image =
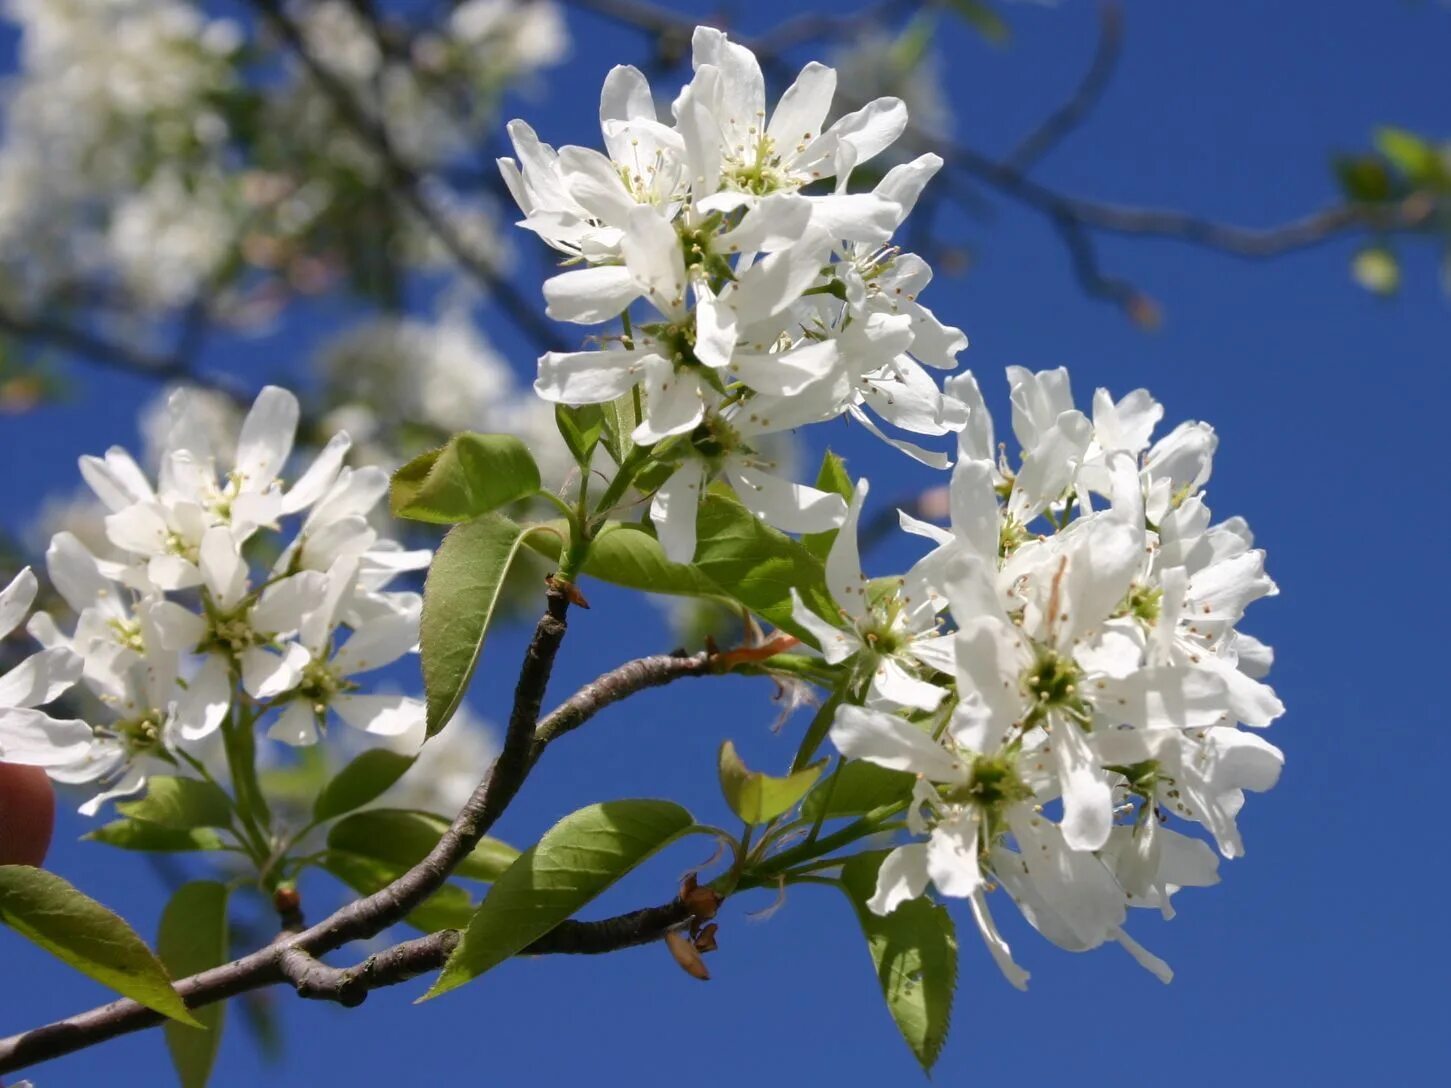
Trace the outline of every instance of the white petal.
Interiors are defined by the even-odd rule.
[[[300,412],[297,398],[285,389],[270,385],[263,388],[243,423],[237,444],[236,467],[241,479],[241,486],[243,491],[261,491],[274,481],[282,470],[291,452]]]
[[[294,631],[301,625],[303,616],[319,607],[326,597],[328,578],[322,571],[303,571],[273,583],[263,590],[258,600],[249,613],[251,627],[258,633],[273,636]]]
[[[135,503],[149,500],[155,497],[149,481],[129,453],[120,447],[111,447],[103,459],[87,455],[78,459],[81,475],[104,505],[113,512],[117,512]]]
[[[38,582],[33,572],[29,567],[24,567],[0,593],[0,639],[5,638],[21,624],[32,605],[38,590]]]
[[[583,351],[570,353],[548,352],[539,359],[538,376],[534,384],[535,391],[545,400],[556,403],[573,404],[606,403],[630,391],[641,379],[640,373],[648,362],[664,359],[659,355],[643,351]]]
[[[426,721],[426,708],[423,702],[400,695],[338,695],[332,701],[331,706],[349,725],[374,735],[397,736],[418,728]]]
[[[294,746],[310,746],[317,743],[318,735],[315,715],[310,705],[303,701],[294,701],[288,704],[266,733],[269,738]]]
[[[982,891],[978,890],[969,898],[970,905],[979,930],[993,958],[1007,980],[1017,989],[1026,990],[1030,975],[1013,961],[1010,948],[997,931]]]
[[[658,355],[644,370],[646,398],[644,418],[630,435],[637,445],[647,446],[671,436],[690,432],[704,417],[704,402],[699,379],[687,369],[679,370]]]
[[[181,737],[188,741],[199,740],[208,736],[219,728],[230,706],[231,687],[227,664],[221,657],[210,657],[198,673],[189,680],[185,692],[176,707],[175,718]]]
[[[36,709],[0,707],[0,761],[44,767],[55,767],[74,763],[85,758],[91,749],[95,737],[90,726],[80,720],[58,720]]]
[[[413,650],[417,645],[419,634],[419,613],[410,609],[406,612],[385,614],[368,622],[354,632],[336,654],[332,663],[334,669],[344,677],[385,666]]]
[[[820,135],[836,89],[837,75],[833,68],[812,61],[803,68],[795,81],[781,96],[771,116],[766,135],[775,143],[778,154],[788,160],[797,148],[803,148]]]
[[[546,280],[543,286],[549,316],[556,320],[587,324],[601,323],[615,318],[643,293],[639,282],[627,267],[615,265],[605,265],[563,272]]]
[[[919,728],[897,716],[861,707],[846,705],[837,709],[830,732],[831,741],[844,756],[866,760],[887,768],[921,774],[934,781],[953,782],[964,780],[967,773],[965,765]]]
[[[81,677],[82,659],[68,648],[58,647],[40,651],[27,657],[12,669],[0,676],[0,708],[16,707],[21,708],[41,705],[57,699]]]
[[[239,603],[247,590],[247,569],[231,530],[225,527],[218,526],[207,530],[202,539],[199,550],[199,567],[205,584],[215,604],[224,611],[229,611]]]
[[[858,165],[872,158],[896,140],[905,129],[907,122],[907,108],[899,98],[882,97],[874,100],[862,108],[837,120],[828,131],[855,152],[853,162]]]
[[[793,483],[762,471],[737,465],[729,465],[727,473],[743,505],[770,524],[785,531],[806,533],[821,532],[838,527],[845,519],[846,503],[840,495]]]
[[[905,708],[930,711],[936,708],[947,694],[945,689],[912,676],[895,657],[888,657],[880,660],[873,675],[867,701],[868,705],[876,709],[888,709]]]
[[[118,548],[141,555],[153,555],[164,554],[167,550],[168,526],[158,507],[154,505],[138,503],[105,518],[107,538]]]
[[[268,700],[293,689],[301,679],[302,671],[311,660],[311,656],[306,649],[296,643],[287,643],[282,654],[257,646],[247,648],[240,657],[243,690],[255,700]]]
[[[650,516],[663,550],[670,561],[678,563],[690,563],[694,557],[697,541],[696,526],[705,465],[695,460],[686,460],[656,492],[651,502]]]
[[[342,467],[344,458],[351,446],[351,439],[344,431],[334,435],[284,497],[280,510],[281,515],[295,514],[317,502],[333,485]]]
[[[965,811],[949,819],[942,821],[932,833],[927,844],[927,867],[933,883],[943,895],[960,898],[970,897],[982,886],[983,880],[978,857],[979,822],[975,813]]]
[[[867,599],[868,579],[862,570],[858,542],[858,529],[860,516],[869,488],[869,481],[862,477],[856,483],[846,516],[829,550],[825,568],[826,583],[833,599],[851,616],[857,619],[865,618],[870,610]]]
[[[888,915],[903,902],[923,896],[930,879],[927,867],[927,844],[918,843],[897,847],[884,860],[878,872],[878,883],[874,894],[867,902],[867,908],[877,915]]]
[[[1173,970],[1166,962],[1151,953],[1120,928],[1116,928],[1111,935],[1140,965],[1153,974],[1163,983],[1168,984],[1173,980]]]
[[[1063,796],[1062,832],[1064,841],[1074,851],[1092,851],[1100,849],[1106,842],[1113,822],[1112,793],[1106,773],[1095,764],[1093,752],[1080,728],[1073,722],[1060,719],[1055,725],[1051,743]]]
[[[833,625],[805,606],[794,586],[790,591],[792,603],[792,620],[815,638],[825,661],[829,664],[837,664],[855,654],[861,647],[861,641],[853,630],[843,630]]]

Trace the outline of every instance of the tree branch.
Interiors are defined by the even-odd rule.
[[[909,124],[903,142],[914,150],[941,153],[947,168],[962,177],[976,179],[1009,198],[1047,216],[1067,245],[1080,283],[1091,295],[1116,301],[1141,321],[1136,302],[1147,298],[1124,282],[1101,273],[1092,244],[1093,232],[1172,240],[1246,259],[1265,259],[1317,246],[1343,236],[1366,231],[1391,232],[1415,230],[1425,225],[1436,207],[1422,192],[1390,205],[1338,203],[1297,219],[1262,229],[1227,224],[1176,210],[1122,205],[1074,196],[1030,178],[1029,169],[1050,146],[1082,121],[1096,103],[1116,59],[1123,28],[1112,3],[1105,10],[1105,23],[1096,58],[1074,96],[1003,158],[995,158],[968,145],[946,141]],[[651,34],[689,37],[695,21],[647,0],[564,0],[568,4]],[[763,66],[786,72],[782,56],[770,51],[771,37],[741,41],[756,51]],[[967,203],[961,186],[949,194],[959,203]],[[819,36],[827,32],[818,24],[811,29]],[[834,16],[838,21],[855,19],[855,15]]]
[[[1113,74],[1120,56],[1123,36],[1123,12],[1117,0],[1102,0],[1100,8],[1100,32],[1097,46],[1089,69],[1070,98],[1021,140],[1017,146],[1003,159],[1006,164],[1020,171],[1026,171],[1083,122],[1096,106]]]
[[[587,684],[538,724],[529,755],[531,764],[539,759],[547,745],[587,721],[605,707],[645,689],[664,685],[682,677],[705,675],[710,669],[710,656],[704,652],[691,655],[677,654],[646,657],[629,662]]]
[[[487,832],[515,794],[545,746],[614,703],[640,690],[711,671],[708,655],[660,655],[625,664],[583,687],[540,722],[539,711],[555,656],[564,635],[568,599],[553,586],[548,590],[546,611],[527,650],[502,751],[489,772],[429,856],[387,888],[345,906],[320,923],[230,963],[175,982],[176,990],[190,1008],[199,1007],[287,980],[307,991],[306,996],[337,1000],[335,992],[353,1001],[358,993],[395,983],[441,965],[457,936],[432,935],[390,948],[349,969],[335,969],[319,962],[320,957],[353,940],[372,936],[399,920],[438,887]],[[163,1022],[162,1016],[127,998],[0,1041],[0,1073],[6,1073]],[[693,915],[688,904],[677,901],[598,922],[565,922],[526,948],[524,954],[598,954],[655,940]]]

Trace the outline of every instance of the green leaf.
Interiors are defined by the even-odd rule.
[[[819,783],[806,797],[801,807],[801,817],[808,820],[827,819],[864,814],[878,807],[910,799],[916,779],[912,773],[888,769],[864,760],[852,760],[842,764],[839,770]]]
[[[849,503],[854,495],[854,484],[846,470],[844,460],[828,448],[825,454],[815,484],[817,489],[838,494]],[[833,529],[819,533],[802,535],[801,544],[816,558],[824,564],[839,530]]]
[[[601,406],[593,404],[572,406],[557,404],[555,410],[557,428],[571,454],[582,469],[588,470],[593,452],[600,440],[604,429],[604,413]]]
[[[1374,138],[1375,145],[1382,155],[1388,160],[1417,187],[1437,187],[1446,184],[1446,172],[1441,157],[1433,145],[1413,132],[1393,127],[1383,127],[1376,130]]]
[[[601,581],[641,591],[729,601],[728,595],[693,565],[674,563],[667,559],[659,542],[647,527],[639,524],[609,521],[601,528],[592,543],[582,572]],[[561,537],[568,535],[567,525],[561,518],[546,523],[551,528],[557,530],[560,536],[541,533],[531,537],[530,546],[541,554],[557,561],[561,552]]]
[[[1011,38],[1011,28],[1001,15],[984,0],[948,0],[948,5],[986,40],[994,45],[1005,45]]]
[[[394,472],[389,501],[394,516],[432,523],[445,524],[463,522],[538,492],[541,485],[538,467],[524,442],[512,435],[482,435],[468,432],[454,436],[447,445],[418,456]]]
[[[172,852],[221,849],[224,843],[217,832],[209,828],[175,829],[131,819],[120,819],[108,823],[82,836],[84,840],[94,841],[122,849],[143,851]]]
[[[823,564],[800,543],[756,518],[733,497],[713,490],[703,501],[698,516],[698,548],[694,566],[724,592],[773,625],[809,641],[811,636],[793,621],[790,591],[795,589],[807,605],[822,615],[835,614],[836,608],[826,587]]]
[[[1385,162],[1376,155],[1341,155],[1333,158],[1333,165],[1343,190],[1349,199],[1357,202],[1374,203],[1389,200],[1393,194],[1393,182]]]
[[[732,742],[726,739],[719,750],[718,771],[722,793],[734,813],[750,826],[766,823],[785,813],[802,798],[816,781],[825,765],[824,760],[781,778],[750,771],[740,759]]]
[[[416,758],[379,748],[365,751],[342,768],[326,785],[317,797],[313,807],[313,819],[319,823],[360,808],[376,799],[390,788],[413,764]]]
[[[841,691],[836,691],[819,707],[805,733],[792,765],[792,771],[798,771],[807,766],[828,734],[843,697]]]
[[[375,859],[402,870],[413,867],[427,855],[450,825],[449,821],[433,814],[409,810],[374,809],[355,813],[339,821],[330,831],[327,840],[329,848]],[[498,840],[485,837],[453,871],[455,877],[488,882],[496,879],[520,856],[518,850]]]
[[[487,631],[501,597],[505,579],[522,543],[532,534],[545,531],[539,526],[521,527],[499,514],[488,514],[448,531],[427,573],[420,633],[421,661],[427,700],[427,734],[431,737],[440,731],[458,708],[479,661]]]
[[[233,812],[231,798],[214,783],[198,779],[164,776],[148,777],[146,795],[138,800],[116,804],[117,810],[125,816],[167,828],[185,830],[200,827],[227,827],[231,825]]]
[[[692,816],[677,804],[656,800],[624,800],[587,806],[563,818],[495,882],[425,999],[437,996],[479,976],[515,954],[579,910],[630,871],[693,827]]]
[[[220,965],[228,960],[227,889],[225,885],[209,881],[197,881],[182,885],[172,896],[162,914],[157,941],[158,956],[173,978],[184,978]],[[204,1088],[214,1063],[223,1029],[225,1002],[216,1002],[196,1010],[194,1015],[204,1031],[169,1022],[164,1027],[167,1045],[182,1088]]]
[[[0,865],[0,921],[91,978],[165,1016],[193,1026],[199,1026],[173,988],[165,968],[124,920],[55,874],[28,866]]]
[[[615,463],[620,466],[635,446],[631,434],[640,422],[634,406],[634,392],[625,394],[611,402],[601,405],[603,424],[602,440]]]
[[[865,905],[875,891],[878,871],[888,852],[880,851],[854,855],[842,866],[841,885],[851,901],[865,936],[888,1009],[909,1047],[925,1070],[930,1071],[941,1051],[948,1032],[957,978],[957,944],[952,920],[945,908],[924,897],[905,901],[887,916],[876,915]]]
[[[464,929],[475,912],[475,905],[465,889],[455,884],[445,884],[411,912],[405,919],[408,924],[426,934],[444,929]],[[406,871],[406,867],[395,866],[371,857],[331,849],[324,856],[321,863],[323,868],[362,895],[370,895],[392,883]]]

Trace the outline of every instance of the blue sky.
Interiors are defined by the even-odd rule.
[[[1288,755],[1281,786],[1246,805],[1247,858],[1222,865],[1220,886],[1183,892],[1174,923],[1136,917],[1135,934],[1178,971],[1167,989],[1113,948],[1075,956],[1054,949],[1002,909],[1005,934],[1034,979],[1027,995],[1005,985],[962,916],[962,966],[954,1029],[935,1076],[942,1083],[1114,1083],[1145,1077],[1185,1086],[1408,1083],[1444,1076],[1447,942],[1438,914],[1450,891],[1439,824],[1449,746],[1445,705],[1446,425],[1451,315],[1431,254],[1408,249],[1402,297],[1379,301],[1348,282],[1346,242],[1257,265],[1167,242],[1106,241],[1104,263],[1153,294],[1166,311],[1164,327],[1148,335],[1076,288],[1062,247],[1039,216],[994,200],[990,221],[944,217],[937,231],[974,249],[974,271],[934,281],[929,302],[973,339],[964,359],[1001,410],[1003,366],[1070,366],[1081,403],[1101,384],[1120,394],[1142,384],[1167,405],[1166,421],[1206,418],[1222,437],[1208,498],[1217,515],[1248,517],[1283,593],[1253,609],[1245,626],[1278,650],[1273,682],[1290,710],[1270,734]],[[766,922],[745,917],[770,899],[728,905],[708,985],[685,978],[656,946],[601,959],[522,960],[421,1009],[409,1005],[420,985],[380,992],[354,1012],[278,998],[289,1044],[283,1065],[265,1069],[242,1031],[228,1031],[214,1084],[428,1083],[677,1085],[913,1083],[919,1074],[884,1010],[850,911],[829,889],[803,889]],[[1333,199],[1327,152],[1364,146],[1376,124],[1447,133],[1451,12],[1436,3],[1129,3],[1123,64],[1093,121],[1041,166],[1043,179],[1081,195],[1182,207],[1246,225],[1271,225]],[[670,796],[713,823],[724,818],[714,785],[714,748],[728,735],[755,765],[785,762],[802,721],[773,738],[767,684],[736,679],[687,682],[618,707],[552,751],[497,831],[523,845],[577,804],[626,796]],[[959,139],[1002,153],[1073,85],[1087,60],[1095,25],[1092,4],[1068,1],[1058,10],[1013,5],[1014,44],[998,51],[955,28],[941,36]],[[76,367],[81,390],[71,403],[0,422],[0,514],[11,528],[27,521],[45,493],[73,485],[75,456],[134,439],[135,410],[151,391],[143,383]],[[551,142],[597,142],[592,116],[600,79],[611,64],[643,58],[639,39],[590,18],[573,17],[574,55],[546,98],[517,106]],[[636,600],[601,587],[574,621],[552,692],[555,699],[624,657],[666,648],[669,635]],[[105,993],[10,935],[0,934],[0,1034],[91,1006]],[[150,933],[163,903],[159,883],[131,857],[76,840],[84,825],[65,814],[51,864]],[[146,1033],[37,1069],[37,1084],[164,1083],[169,1074],[160,1034]],[[841,425],[811,437],[843,449],[880,504],[931,482],[931,474]],[[230,348],[214,359],[275,377],[329,326],[318,311],[291,324],[273,341]],[[687,844],[630,879],[600,909],[663,901],[700,846]],[[505,672],[484,677],[470,697],[481,713],[499,719],[522,635],[509,631],[488,649]],[[526,374],[533,356],[494,316],[486,326]],[[745,30],[805,5],[736,5]]]

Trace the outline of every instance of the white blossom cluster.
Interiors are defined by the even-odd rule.
[[[606,151],[544,145],[522,120],[509,126],[518,158],[500,164],[529,228],[574,265],[543,286],[552,316],[580,324],[622,323],[586,350],[542,356],[535,390],[554,403],[634,405],[634,441],[670,470],[651,498],[650,516],[667,556],[688,562],[696,552],[696,516],[705,483],[724,479],[754,514],[791,533],[839,529],[824,567],[837,612],[819,616],[795,597],[794,619],[845,678],[830,735],[842,755],[917,776],[906,823],[915,840],[886,857],[870,908],[884,914],[928,889],[968,900],[987,945],[1013,984],[1026,982],[989,914],[988,894],[1001,886],[1040,933],[1071,951],[1116,941],[1165,980],[1170,970],[1124,931],[1129,906],[1171,914],[1174,891],[1217,881],[1217,858],[1207,842],[1170,825],[1201,824],[1226,858],[1243,852],[1235,820],[1247,791],[1275,784],[1284,757],[1256,734],[1284,711],[1265,682],[1271,651],[1236,627],[1249,603],[1277,591],[1242,519],[1212,524],[1203,496],[1217,439],[1207,424],[1186,423],[1153,442],[1164,409],[1143,389],[1117,400],[1099,389],[1089,415],[1074,407],[1066,370],[1008,370],[1020,463],[1011,469],[970,372],[937,387],[923,366],[950,370],[967,339],[920,303],[931,269],[889,241],[942,161],[930,154],[890,169],[870,193],[849,190],[852,169],[887,149],[908,125],[902,102],[881,97],[827,125],[837,75],[813,62],[768,112],[757,58],[713,29],[696,29],[693,76],[662,122],[644,75],[618,66],[605,79],[600,113]],[[948,530],[902,515],[903,528],[935,545],[901,580],[874,583],[861,572],[856,527],[869,485],[860,480],[851,501],[780,477],[755,446],[762,436],[848,414],[881,436],[868,410],[912,434],[958,433]],[[948,462],[912,445],[888,439],[930,465]]]
[[[339,122],[336,106],[299,64],[260,81],[249,76],[257,52],[278,43],[249,36],[249,26],[180,0],[4,0],[4,13],[20,32],[16,73],[7,81],[0,146],[0,287],[35,307],[82,283],[122,294],[132,312],[157,313],[185,305],[232,276],[236,258],[300,291],[331,278],[337,241],[328,225],[360,183],[382,180],[377,156]],[[415,35],[403,57],[387,57],[353,4],[332,1],[297,6],[295,17],[310,53],[386,127],[391,146],[420,172],[438,169],[470,149],[470,137],[491,121],[503,88],[562,58],[568,43],[559,9],[547,0],[469,0],[456,6],[442,27]],[[440,192],[463,234],[492,241],[493,209]],[[276,307],[275,294],[239,292],[216,299],[213,306],[234,321],[256,320]],[[436,264],[433,244],[416,224],[406,224],[398,247],[407,260]],[[461,84],[468,93],[451,95],[445,88]]]
[[[351,440],[340,432],[289,486],[280,477],[292,452],[300,408],[293,394],[267,386],[246,416],[229,458],[216,455],[207,412],[185,391],[171,397],[168,433],[155,485],[121,448],[80,459],[81,474],[104,506],[109,558],[100,558],[68,531],[56,534],[45,554],[50,581],[78,619],[68,635],[44,611],[31,616],[26,630],[45,648],[0,681],[0,760],[43,766],[56,781],[94,784],[99,791],[81,810],[93,814],[107,798],[139,792],[149,771],[195,767],[197,746],[228,722],[237,730],[265,726],[267,736],[294,745],[314,744],[332,713],[366,733],[387,737],[421,730],[425,707],[409,696],[360,692],[356,678],[416,649],[421,601],[418,594],[387,589],[399,574],[427,566],[432,553],[405,551],[370,527],[366,516],[388,490],[384,470],[343,464]],[[110,720],[93,724],[52,718],[36,708],[59,697],[77,681],[98,698]],[[27,570],[4,592],[0,629],[18,626],[34,597],[36,579]],[[290,540],[282,532],[283,521],[297,522]]]
[[[1002,886],[1038,932],[1065,949],[1081,951],[1115,940],[1167,982],[1169,969],[1125,933],[1127,907],[1153,908],[1170,918],[1175,890],[1217,882],[1217,858],[1205,842],[1172,826],[1199,823],[1229,859],[1243,853],[1236,821],[1246,790],[1268,790],[1284,762],[1280,750],[1238,726],[1267,727],[1284,709],[1263,678],[1273,658],[1269,648],[1236,628],[1248,604],[1277,590],[1242,518],[1213,524],[1201,490],[1210,475],[1216,435],[1203,423],[1186,423],[1150,444],[1164,409],[1141,389],[1118,401],[1098,389],[1090,417],[1074,407],[1066,370],[1009,369],[1014,430],[1023,458],[1016,473],[994,455],[994,428],[970,372],[951,383],[970,411],[950,485],[951,527],[946,530],[902,516],[903,528],[936,544],[897,585],[878,589],[861,574],[854,531],[865,481],[827,561],[827,576],[841,615],[825,619],[798,605],[796,619],[816,634],[828,662],[851,662],[859,704],[839,708],[830,735],[843,755],[917,775],[907,826],[918,840],[894,850],[883,864],[871,909],[884,914],[928,888],[969,900],[984,939],[1010,982],[1027,982],[992,922],[987,893]]]
[[[943,435],[964,425],[965,407],[940,391],[925,368],[951,369],[967,338],[940,322],[918,299],[932,275],[925,261],[892,245],[890,240],[943,160],[929,153],[890,170],[869,194],[847,191],[852,171],[890,146],[906,129],[907,113],[900,99],[879,98],[827,125],[837,79],[833,69],[811,62],[768,113],[762,72],[754,55],[716,30],[698,27],[694,36],[694,77],[671,104],[672,125],[660,120],[651,89],[638,69],[616,66],[604,82],[600,113],[606,153],[571,145],[555,151],[518,119],[509,126],[518,158],[500,160],[505,179],[526,217],[522,223],[575,265],[544,284],[550,315],[587,326],[626,318],[623,335],[602,337],[594,348],[542,356],[535,388],[545,400],[577,406],[639,396],[643,412],[632,439],[675,467],[652,501],[651,515],[668,556],[687,562],[695,551],[695,512],[702,487],[713,478],[725,479],[751,511],[788,532],[819,532],[840,524],[846,512],[842,497],[783,479],[759,448],[762,437],[845,414],[925,462],[945,467],[946,459],[882,432],[869,412],[912,434]]]

